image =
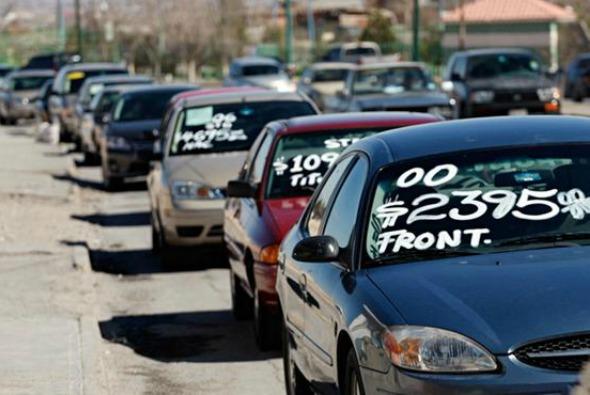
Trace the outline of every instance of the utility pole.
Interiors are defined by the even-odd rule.
[[[466,47],[466,29],[464,4],[464,0],[459,0],[459,14],[460,12],[459,21],[459,49],[463,51]]]
[[[82,38],[81,23],[81,19],[80,0],[75,0],[75,25],[77,41],[77,49],[78,55],[80,55],[83,59],[83,47]]]
[[[315,54],[316,34],[314,14],[312,4],[312,0],[307,0],[307,18],[308,32],[308,36],[310,43],[310,52],[313,58]]]
[[[293,60],[293,28],[292,5],[292,0],[285,0],[285,7],[286,29],[285,37],[286,63],[287,65],[291,64]]]
[[[63,9],[62,0],[57,0],[56,5],[56,17],[57,35],[57,39],[58,47],[60,51],[65,51],[66,35],[66,31],[64,17]]]
[[[414,0],[413,9],[413,35],[412,58],[413,61],[420,61],[420,49],[419,44],[420,36],[419,38],[420,26],[420,15],[419,0]]]

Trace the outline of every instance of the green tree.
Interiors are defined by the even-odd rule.
[[[362,41],[372,41],[377,43],[381,48],[384,53],[389,53],[394,52],[394,50],[396,39],[393,29],[393,25],[391,19],[378,10],[376,10],[371,12],[368,18],[367,25],[361,34],[359,38]]]

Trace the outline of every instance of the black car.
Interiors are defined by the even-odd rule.
[[[578,56],[569,64],[566,74],[565,89],[564,96],[572,99],[577,102],[581,102],[585,98],[589,96],[590,92],[590,53],[586,53]]]
[[[344,87],[331,100],[324,103],[324,111],[329,112],[391,111],[404,111],[429,113],[447,118],[452,115],[452,108],[448,96],[437,87],[425,66],[421,63],[409,62],[395,62],[357,66],[349,70]]]
[[[539,57],[531,51],[524,49],[483,49],[458,52],[452,55],[448,62],[444,77],[443,87],[455,102],[455,118],[461,118],[490,115],[527,114],[558,114],[561,110],[560,93],[556,83],[547,73]]]
[[[73,53],[63,52],[54,52],[50,53],[46,53],[33,56],[22,69],[51,69],[56,72],[63,66],[67,64],[77,63],[81,62],[81,56],[77,54]]]
[[[14,67],[9,65],[4,64],[0,64],[0,82],[2,81],[4,77],[13,71],[14,71]]]
[[[194,85],[149,85],[126,92],[119,97],[110,114],[110,120],[105,127],[101,138],[100,147],[104,185],[108,189],[115,189],[123,184],[126,178],[138,177],[147,175],[150,169],[150,161],[154,160],[159,149],[159,134],[158,129],[170,99],[177,94],[182,92],[197,89]]]
[[[415,395],[484,394],[569,394],[579,379],[579,372],[590,356],[590,311],[588,305],[590,236],[590,133],[590,120],[580,117],[526,116],[489,118],[435,123],[393,130],[360,140],[342,153],[315,192],[297,224],[288,233],[279,249],[276,287],[284,321],[284,353],[286,385],[288,395],[316,393],[352,395],[375,394]]]

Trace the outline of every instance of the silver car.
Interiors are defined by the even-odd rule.
[[[224,86],[255,86],[275,90],[281,92],[292,92],[296,90],[296,87],[285,70],[282,64],[275,59],[263,57],[243,57],[234,59],[230,66],[229,74],[224,81]]]
[[[33,118],[36,113],[35,101],[39,95],[41,89],[46,82],[54,77],[54,70],[22,70],[13,72],[7,75],[2,84],[0,90],[0,122],[8,124],[14,124],[20,119]]]
[[[272,121],[296,116],[317,114],[317,109],[311,101],[296,93],[284,93],[248,88],[226,88],[215,90],[208,90],[186,93],[174,99],[162,123],[160,132],[161,136],[162,158],[153,168],[148,177],[148,186],[151,204],[153,247],[154,252],[160,252],[164,261],[169,260],[170,246],[192,246],[222,242],[223,232],[222,226],[226,183],[237,177],[243,166],[248,151],[266,124]]]

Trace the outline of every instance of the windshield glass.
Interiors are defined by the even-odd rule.
[[[482,55],[469,58],[467,77],[473,79],[484,79],[500,77],[538,77],[541,72],[541,67],[540,63],[535,57],[525,54],[492,54],[490,55]]]
[[[387,263],[400,262],[414,258],[419,254],[433,256],[460,252],[489,253],[521,248],[541,247],[543,241],[554,247],[558,241],[590,235],[590,192],[590,146],[555,146],[526,149],[477,152],[467,152],[446,157],[428,158],[388,167],[380,173],[374,193],[367,232],[366,251],[369,259]]]
[[[116,69],[106,69],[83,71],[80,70],[76,71],[71,71],[67,73],[65,77],[63,82],[64,86],[63,93],[68,94],[77,94],[80,90],[87,78],[105,75],[124,74],[128,73],[123,69],[118,68]]]
[[[314,73],[313,82],[333,82],[342,81],[346,79],[348,73],[348,69],[324,69],[322,70],[316,70]]]
[[[15,91],[34,90],[42,88],[45,83],[53,77],[50,76],[30,76],[26,77],[16,77],[11,80],[11,88]]]
[[[405,92],[429,90],[434,90],[436,87],[429,75],[422,69],[418,67],[390,67],[388,68],[380,68],[361,70],[356,73],[352,88],[353,94],[378,94],[382,93],[391,94],[397,94]]]
[[[280,138],[275,149],[267,185],[266,198],[272,198],[301,197],[310,196],[321,181],[323,176],[344,149],[360,139],[375,134],[381,130],[372,128],[370,129],[339,130],[317,133],[308,133],[287,135]]]
[[[183,90],[175,90],[147,91],[122,97],[117,103],[114,113],[113,120],[123,122],[131,121],[161,119],[171,98]]]
[[[255,139],[266,124],[274,120],[290,118],[295,116],[312,115],[316,113],[308,102],[282,101],[275,102],[260,102],[223,104],[185,109],[178,117],[170,149],[170,155],[183,155],[248,150]]]
[[[242,76],[252,76],[271,75],[280,74],[280,68],[276,66],[272,65],[251,65],[247,66],[242,66]]]
[[[103,92],[95,96],[92,101],[89,108],[97,114],[106,114],[112,111],[114,105],[120,96],[120,92],[116,91],[103,91]]]

